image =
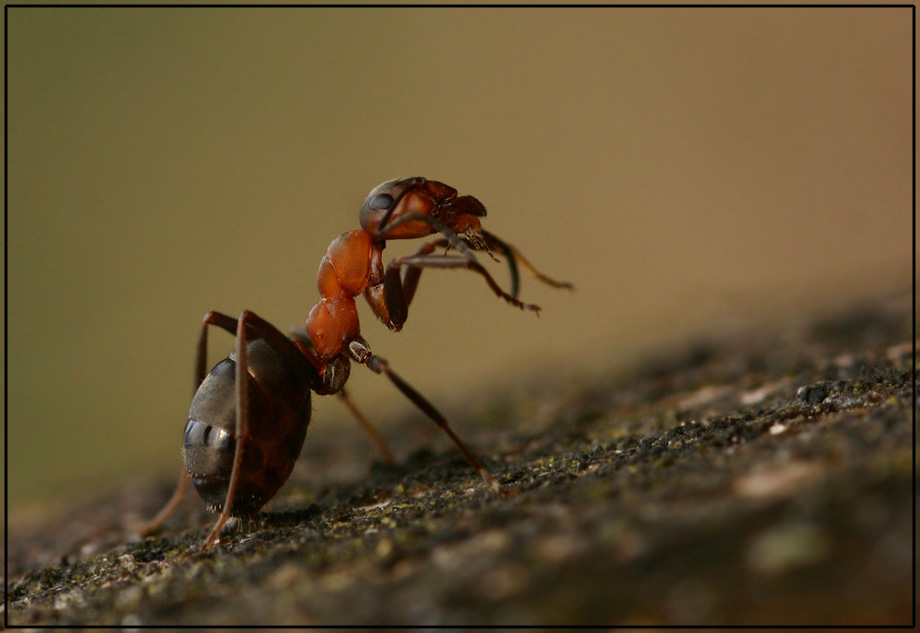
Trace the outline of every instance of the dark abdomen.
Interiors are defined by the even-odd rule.
[[[249,374],[247,381],[249,404],[248,435],[243,441],[242,465],[231,511],[232,516],[246,516],[254,514],[273,497],[288,478],[301,451],[311,413],[310,389],[305,377],[285,364],[279,355],[260,338],[247,344]],[[222,510],[227,494],[237,441],[236,433],[235,358],[233,353],[215,366],[202,382],[191,403],[184,439],[185,463],[196,489],[212,511]]]

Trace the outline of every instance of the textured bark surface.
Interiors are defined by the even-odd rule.
[[[519,385],[451,415],[463,435],[514,496],[506,500],[491,494],[454,448],[434,433],[430,449],[418,449],[418,416],[385,431],[404,458],[392,469],[368,461],[367,440],[357,431],[321,437],[312,427],[307,439],[329,447],[308,469],[301,468],[256,524],[226,528],[219,544],[204,556],[196,553],[212,521],[196,498],[188,500],[158,536],[142,540],[129,528],[133,521],[152,515],[171,493],[171,481],[144,481],[116,495],[48,517],[28,532],[9,532],[8,624],[206,625],[211,624],[490,624],[907,625],[912,619],[914,442],[912,420],[915,384],[909,298],[782,330],[707,340],[589,384]],[[328,481],[315,476],[325,469],[339,474]]]

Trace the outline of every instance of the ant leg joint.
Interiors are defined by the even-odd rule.
[[[323,394],[331,394],[340,391],[344,386],[348,379],[350,372],[350,362],[348,358],[343,355],[339,355],[325,365],[321,375]]]
[[[376,355],[371,355],[365,363],[368,368],[378,374],[383,374],[388,373],[388,364],[386,360]]]
[[[372,355],[370,347],[366,340],[359,336],[357,336],[348,341],[346,348],[349,356],[360,364],[365,364]]]

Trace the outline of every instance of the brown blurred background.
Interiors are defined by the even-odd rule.
[[[357,211],[368,190],[385,179],[416,174],[441,180],[481,199],[490,210],[485,227],[517,246],[546,273],[577,283],[577,293],[557,292],[523,278],[522,298],[544,306],[540,318],[508,308],[471,273],[426,272],[404,332],[392,335],[361,305],[363,332],[375,349],[450,415],[452,403],[554,373],[560,390],[701,332],[760,327],[909,289],[911,260],[911,14],[909,9],[85,9],[13,9],[8,12],[8,211],[9,507],[12,517],[27,515],[35,500],[78,496],[130,478],[176,472],[190,392],[194,341],[204,312],[253,309],[282,328],[301,323],[317,298],[314,275],[325,248],[338,233],[358,227]],[[413,409],[386,381],[355,367],[351,392],[378,423]],[[317,398],[307,450],[322,450],[323,433],[339,427],[362,433],[333,398]],[[231,338],[215,334],[212,361],[229,351]],[[388,257],[416,246],[391,243]],[[506,270],[493,264],[496,276],[507,285]]]

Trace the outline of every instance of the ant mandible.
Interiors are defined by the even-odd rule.
[[[517,308],[538,312],[540,307],[517,300],[520,265],[541,281],[554,287],[573,288],[569,283],[556,281],[537,271],[514,247],[481,228],[480,219],[487,211],[479,200],[437,181],[416,177],[390,180],[371,190],[360,211],[361,230],[346,232],[332,241],[320,263],[317,282],[321,298],[307,316],[305,330],[286,335],[253,312],[245,311],[236,319],[213,310],[204,315],[196,352],[195,389],[184,434],[184,464],[175,493],[159,514],[141,528],[142,533],[154,532],[173,511],[185,494],[189,477],[210,510],[221,513],[201,549],[205,551],[214,543],[228,517],[255,515],[275,494],[289,476],[300,453],[311,416],[311,393],[338,395],[376,443],[388,465],[395,461],[386,443],[351,402],[345,389],[352,360],[386,377],[447,434],[494,492],[504,492],[495,477],[483,466],[450,427],[446,418],[424,397],[394,372],[386,360],[374,354],[360,334],[355,298],[362,293],[377,317],[393,331],[400,331],[407,317],[423,268],[468,269],[480,274],[495,294]],[[236,336],[235,349],[206,375],[208,326],[216,326]],[[505,256],[511,275],[511,292],[504,292],[473,254],[476,250]],[[421,238],[435,234],[442,236],[422,245],[414,254],[395,258],[384,268],[382,254],[387,240]],[[437,248],[446,248],[444,254],[434,254]]]

